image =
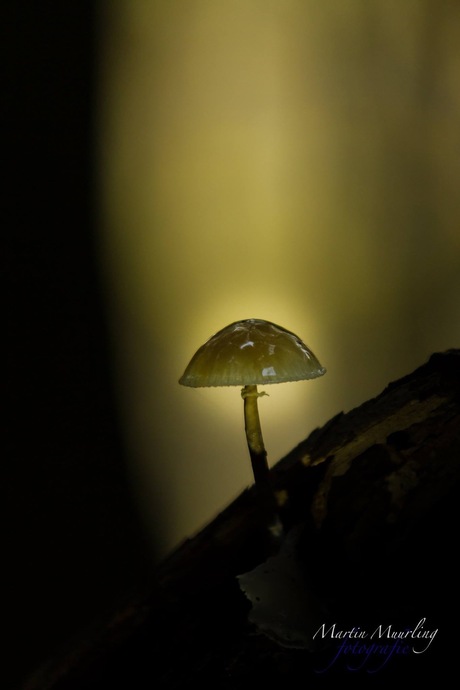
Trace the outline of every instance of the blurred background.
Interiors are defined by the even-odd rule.
[[[235,320],[254,317],[276,322],[300,336],[328,370],[320,380],[271,386],[259,406],[269,461],[273,465],[318,426],[378,394],[389,383],[424,363],[432,352],[460,346],[460,4],[435,0],[322,0],[123,0],[58,4],[46,1],[26,7],[11,3],[2,7],[4,90],[3,107],[7,180],[4,190],[6,308],[4,312],[6,413],[3,475],[5,604],[2,618],[11,650],[5,654],[3,685],[8,688],[101,613],[112,610],[133,589],[150,582],[155,564],[206,524],[252,482],[239,388],[188,390],[177,383],[195,350],[215,332]]]
[[[183,389],[176,382],[196,349],[215,332],[235,320],[253,317],[271,320],[299,334],[328,370],[326,376],[316,381],[271,387],[258,407],[271,464],[333,415],[378,394],[387,384],[423,363],[433,351],[454,347],[460,342],[460,127],[460,8],[456,3],[349,0],[327,1],[267,0],[135,2],[129,0],[104,5],[98,119],[99,178],[102,203],[101,249],[124,430],[130,451],[131,475],[142,513],[163,553],[199,529],[253,480],[244,435],[242,403],[238,389]]]

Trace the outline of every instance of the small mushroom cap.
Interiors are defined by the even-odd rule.
[[[214,335],[197,350],[179,381],[182,385],[193,387],[240,386],[277,383],[310,379],[322,376],[326,371],[308,347],[293,333],[273,323],[258,319],[249,319],[232,323]]]

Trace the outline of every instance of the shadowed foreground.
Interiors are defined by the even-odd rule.
[[[69,690],[101,688],[187,688],[198,682],[214,688],[239,688],[255,683],[290,683],[300,677],[305,684],[326,684],[331,677],[370,681],[375,686],[386,686],[390,677],[440,678],[453,670],[458,610],[456,550],[460,492],[460,350],[432,355],[429,361],[411,374],[389,385],[380,395],[318,429],[272,469],[273,486],[284,503],[280,509],[290,547],[281,560],[266,536],[264,510],[252,489],[245,492],[198,535],[185,543],[160,565],[150,589],[127,597],[110,619],[96,621],[93,628],[41,668],[26,683],[23,690]],[[238,577],[270,559],[255,578],[254,607],[242,591]]]

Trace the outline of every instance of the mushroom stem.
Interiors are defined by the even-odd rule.
[[[256,490],[266,507],[269,538],[272,547],[278,549],[284,534],[284,528],[278,512],[276,499],[273,490],[266,452],[262,435],[258,411],[257,398],[268,394],[264,392],[259,393],[256,385],[247,385],[240,391],[244,402],[244,411],[246,435],[254,477]]]
[[[263,441],[258,410],[257,399],[267,393],[259,393],[256,385],[246,385],[241,392],[244,403],[245,428],[248,447],[256,486],[261,488],[269,486],[270,480],[269,467],[267,461],[267,454]]]

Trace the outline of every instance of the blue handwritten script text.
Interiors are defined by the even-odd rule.
[[[421,618],[415,626],[406,628],[402,630],[394,628],[391,624],[386,625],[380,624],[374,629],[370,631],[357,627],[342,629],[335,623],[327,626],[324,622],[318,629],[312,637],[322,639],[337,640],[337,644],[333,648],[333,652],[330,660],[323,668],[317,669],[317,673],[324,673],[339,661],[344,662],[348,671],[356,671],[364,669],[369,673],[374,673],[385,667],[391,659],[407,656],[411,654],[423,654],[428,650],[436,636],[438,629],[425,629],[426,618]]]

